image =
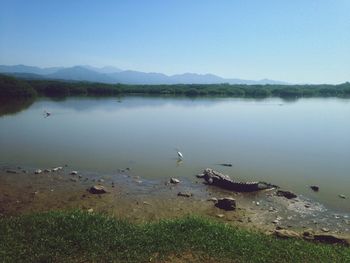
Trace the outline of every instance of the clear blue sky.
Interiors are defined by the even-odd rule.
[[[122,1],[38,0],[0,0],[0,64],[24,64],[44,67],[49,66],[68,66],[86,64],[97,66],[111,65],[119,68],[171,74],[187,72],[212,73],[225,77],[252,79],[268,78],[298,83],[338,83],[350,80],[350,0],[178,0],[126,0]]]

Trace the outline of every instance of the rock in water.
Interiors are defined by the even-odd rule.
[[[15,170],[8,170],[5,172],[15,174],[18,172]]]
[[[346,199],[346,196],[342,194],[339,194],[339,197],[343,199]]]
[[[96,186],[92,186],[89,190],[90,193],[95,194],[102,194],[107,193],[106,189],[102,186],[100,186],[94,185]]]
[[[76,171],[72,171],[71,170],[70,175],[77,175],[79,173]]]
[[[278,189],[277,194],[278,196],[282,196],[287,198],[288,199],[296,198],[298,196],[292,192],[289,191],[279,190]]]
[[[319,192],[319,186],[315,185],[313,185],[309,187],[312,189],[312,190],[317,192],[318,190]]]
[[[227,211],[231,211],[236,209],[236,200],[234,198],[230,197],[223,197],[225,198],[220,198],[215,205],[216,206],[221,209],[223,209]]]
[[[37,174],[41,174],[42,172],[42,170],[41,169],[37,169],[37,171],[36,169],[34,173]]]
[[[181,183],[180,182],[180,180],[176,178],[171,178],[170,181],[170,183],[175,184]]]

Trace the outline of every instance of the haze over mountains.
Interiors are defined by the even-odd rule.
[[[172,75],[168,75],[161,73],[151,73],[129,70],[124,70],[109,66],[100,68],[87,65],[82,65],[70,67],[54,67],[44,68],[22,65],[16,65],[10,66],[4,65],[0,65],[0,73],[8,74],[24,78],[57,79],[63,80],[86,81],[107,83],[140,84],[215,84],[219,83],[242,84],[246,84],[250,85],[257,84],[288,84],[288,83],[280,81],[265,79],[254,81],[256,80],[247,80],[235,78],[230,79],[221,77],[213,74],[204,74],[188,73]]]

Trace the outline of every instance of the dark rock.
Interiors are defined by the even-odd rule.
[[[15,170],[8,170],[5,172],[15,174],[18,172]]]
[[[77,175],[79,173],[76,171],[72,171],[71,170],[70,175]]]
[[[193,194],[189,192],[180,192],[176,195],[185,197],[189,197],[193,196]]]
[[[227,211],[231,211],[236,209],[236,200],[234,198],[230,197],[223,197],[225,198],[220,198],[215,205],[217,207],[221,209],[223,209]]]
[[[95,185],[96,186],[92,186],[89,190],[90,193],[95,194],[102,194],[107,193],[107,192],[103,186]]]
[[[280,190],[277,191],[277,196],[282,196],[287,198],[288,199],[296,198],[298,196],[292,192],[288,191]]]
[[[318,190],[319,192],[319,186],[315,185],[313,185],[309,187],[312,189],[312,190],[317,192]]]

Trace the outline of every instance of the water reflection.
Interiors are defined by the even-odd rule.
[[[15,114],[20,112],[26,109],[32,105],[34,101],[34,99],[12,99],[14,100],[8,99],[0,99],[0,116]]]

